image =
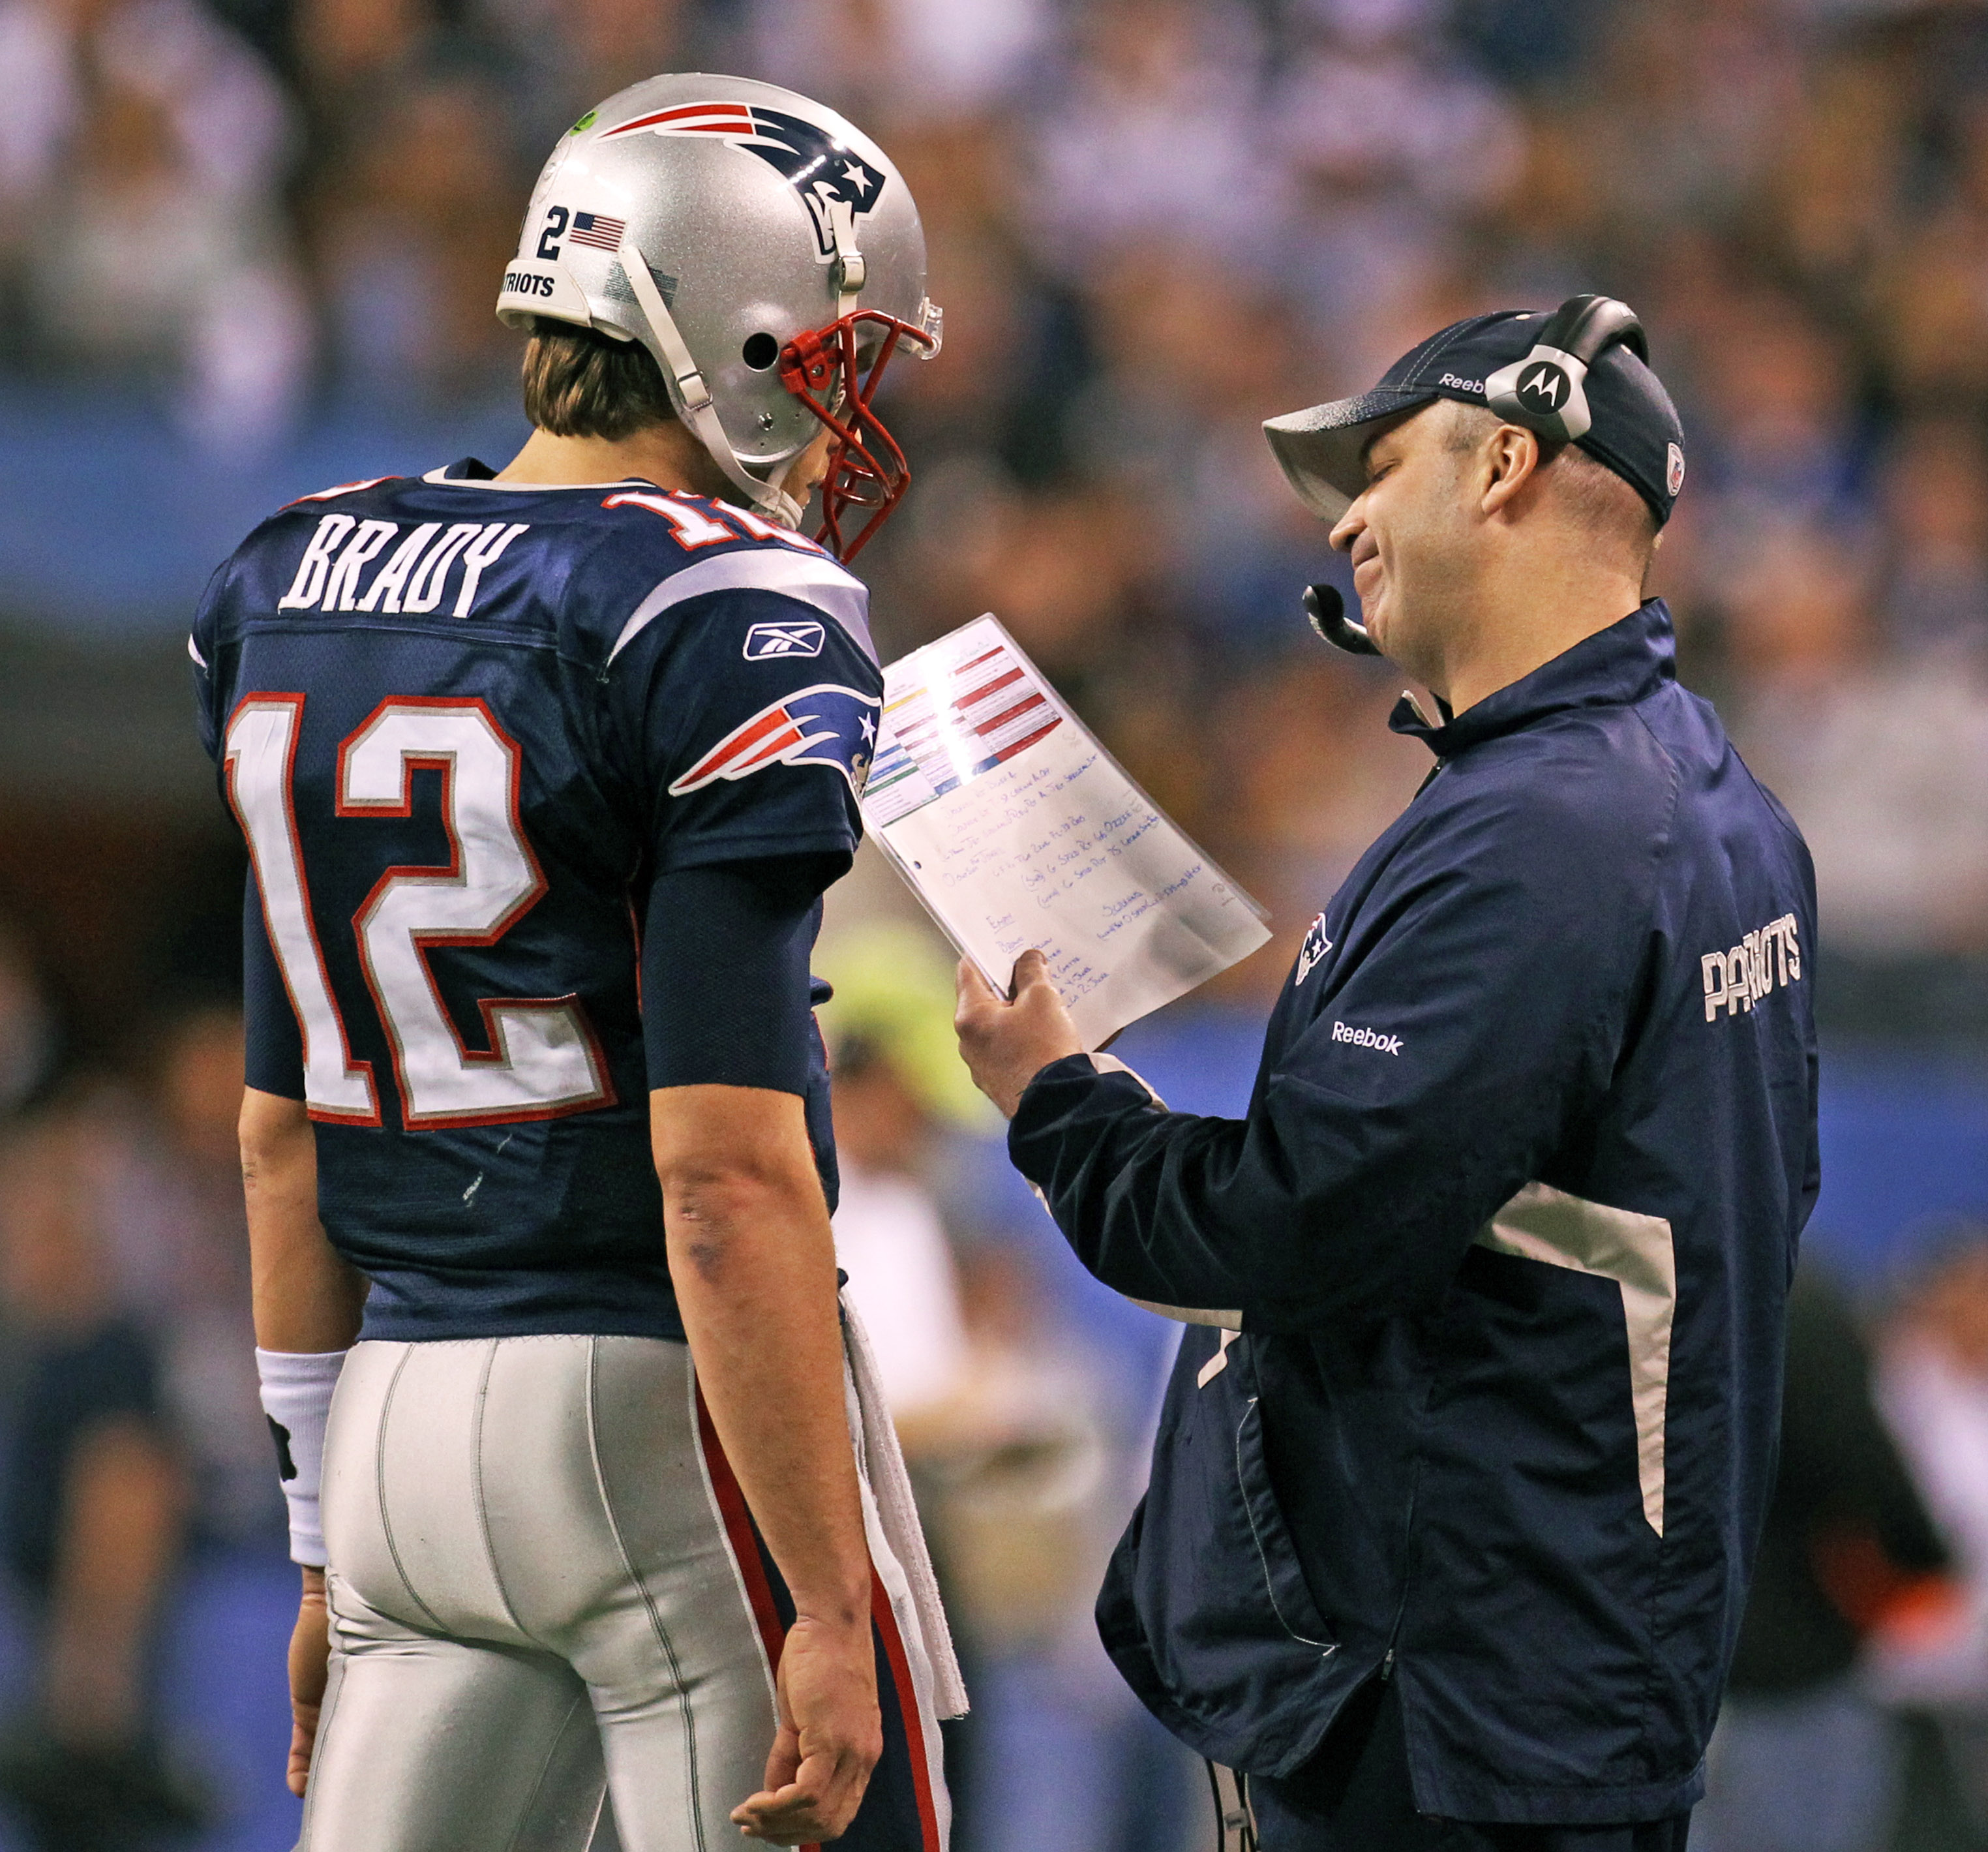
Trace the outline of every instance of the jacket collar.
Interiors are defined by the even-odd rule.
[[[1443,706],[1443,724],[1432,724],[1413,697],[1405,694],[1389,718],[1393,731],[1420,739],[1445,761],[1475,744],[1523,728],[1553,713],[1574,708],[1630,705],[1645,699],[1664,682],[1675,679],[1675,638],[1672,618],[1662,599],[1652,599],[1615,624],[1594,635],[1453,718]]]

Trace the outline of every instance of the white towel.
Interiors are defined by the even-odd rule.
[[[896,1432],[882,1394],[874,1354],[847,1290],[841,1294],[850,1427],[884,1543],[903,1576],[904,1590],[890,1587],[893,1579],[881,1561],[877,1565],[903,1627],[905,1596],[931,1680],[931,1697],[938,1718],[963,1717],[969,1708],[967,1695]]]

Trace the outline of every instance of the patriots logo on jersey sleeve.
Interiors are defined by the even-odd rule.
[[[766,160],[795,187],[809,207],[815,227],[819,256],[825,261],[835,255],[829,201],[844,202],[856,215],[872,211],[885,184],[885,175],[852,149],[834,141],[823,129],[800,117],[755,104],[726,102],[678,106],[631,119],[604,132],[603,141],[637,133],[715,137]]]
[[[776,764],[829,766],[840,770],[860,797],[873,757],[880,703],[877,699],[840,684],[819,684],[785,696],[736,727],[692,767],[668,787],[671,796],[683,796],[721,780],[739,780]]]

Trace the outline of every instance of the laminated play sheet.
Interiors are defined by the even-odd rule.
[[[1085,728],[990,614],[904,657],[886,669],[884,716],[861,805],[869,828],[952,941],[1005,994],[1019,953],[1038,947],[1087,1048],[1098,1048],[1121,1028],[1234,964],[1270,938],[1264,914],[1146,795]]]

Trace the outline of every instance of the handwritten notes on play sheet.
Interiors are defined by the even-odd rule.
[[[1087,1047],[1097,1048],[1121,1028],[1232,965],[1269,939],[1263,911],[1151,801],[1062,702],[993,617],[987,615],[888,667],[883,719],[861,805],[869,828],[944,931],[1004,993],[1020,952],[1038,946]]]

